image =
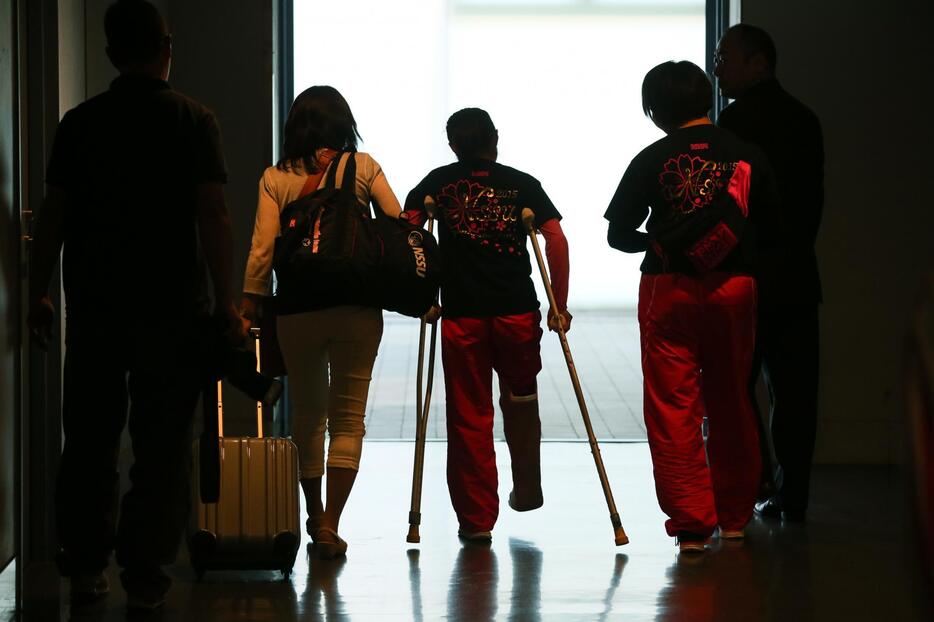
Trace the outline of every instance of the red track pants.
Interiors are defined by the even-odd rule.
[[[644,414],[654,469],[657,495],[661,509],[670,517],[665,525],[669,536],[683,530],[708,537],[718,525],[727,530],[742,529],[751,517],[760,476],[758,430],[747,387],[754,347],[756,291],[753,278],[711,272],[698,278],[675,274],[643,275],[640,287],[639,306],[644,384]],[[705,455],[701,426],[704,415],[708,418],[708,441]]]
[[[452,504],[462,529],[466,531],[487,531],[493,528],[499,513],[498,481],[492,432],[493,428],[492,371],[498,372],[501,389],[508,386],[516,396],[536,393],[536,376],[541,369],[540,344],[542,334],[540,313],[536,311],[523,314],[482,318],[446,318],[442,320],[442,358],[445,380],[447,433],[448,437],[447,478]]]

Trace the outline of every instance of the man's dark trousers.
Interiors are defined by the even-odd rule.
[[[57,486],[57,525],[68,572],[94,572],[107,566],[110,554],[115,548],[119,565],[129,568],[151,569],[174,561],[190,508],[190,483],[193,416],[200,388],[200,376],[191,327],[166,333],[155,320],[118,328],[103,322],[69,322],[65,356],[63,422],[65,440]],[[123,498],[118,525],[116,521],[119,486],[118,461],[122,431],[128,420],[134,459],[129,475],[132,487]]]
[[[756,351],[757,357],[753,364],[753,386],[761,370],[769,392],[771,407],[770,417],[772,438],[778,462],[782,469],[780,493],[782,507],[788,514],[804,516],[808,505],[810,472],[816,436],[819,365],[819,342],[818,307],[817,303],[787,304],[767,304],[759,307]]]

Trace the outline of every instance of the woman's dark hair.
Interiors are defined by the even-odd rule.
[[[653,68],[646,74],[642,86],[642,105],[644,113],[662,128],[675,128],[686,122],[706,115],[712,105],[713,93],[711,83],[706,73],[696,65],[688,61],[668,61]]]
[[[464,108],[451,115],[447,122],[446,129],[448,140],[459,159],[474,157],[490,148],[495,141],[496,131],[490,116],[485,110],[477,108]]]
[[[286,171],[296,167],[301,162],[306,173],[313,173],[319,170],[316,155],[318,149],[327,148],[343,151],[355,151],[360,137],[355,119],[347,102],[337,90],[330,86],[312,86],[297,96],[291,107],[284,127],[284,142],[281,156],[276,165],[278,169]]]
[[[167,36],[166,25],[161,15],[154,5],[144,0],[120,0],[110,5],[105,13],[104,26],[107,43],[111,57],[118,66],[127,64],[152,62],[158,57],[161,46]]]

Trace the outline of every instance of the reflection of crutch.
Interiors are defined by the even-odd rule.
[[[587,433],[589,442],[610,514],[611,521],[614,530],[616,546],[627,544],[629,540],[622,526],[605,470],[597,441],[594,434],[581,387],[562,322],[558,321],[558,333],[569,372]],[[534,227],[534,211],[525,207],[522,211],[522,219],[529,233],[541,275],[551,309],[558,311],[557,305]]]
[[[409,524],[409,529],[406,539],[409,543],[420,543],[419,525],[421,518],[420,507],[424,465],[424,454],[427,431],[427,425],[433,381],[437,328],[439,320],[432,323],[429,355],[427,384],[423,405],[422,396],[424,357],[426,330],[426,320],[423,316],[420,326],[418,358],[416,408],[417,413],[415,450]],[[433,229],[435,204],[431,196],[426,196],[424,202],[425,209],[427,213],[427,230],[430,235]]]

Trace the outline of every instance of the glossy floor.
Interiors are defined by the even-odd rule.
[[[646,434],[642,414],[642,379],[639,328],[634,309],[576,311],[568,337],[573,356],[588,403],[595,432],[599,438],[631,440],[645,440]],[[371,439],[409,439],[415,436],[415,392],[419,323],[413,319],[385,312],[383,338],[374,368],[366,414],[367,436]],[[538,378],[543,437],[551,439],[586,439],[586,434],[573,393],[560,343],[555,333],[546,332],[542,337],[541,351],[543,368]],[[436,374],[428,428],[428,438],[446,438],[444,389],[439,345]],[[494,436],[502,440],[501,417],[497,414],[494,423]],[[494,394],[498,396],[498,385],[494,374]]]
[[[673,540],[665,535],[655,496],[646,444],[603,444],[602,450],[630,544],[616,547],[587,443],[546,443],[543,448],[546,502],[541,510],[518,515],[504,504],[491,546],[463,546],[455,536],[456,526],[444,483],[444,443],[428,444],[421,545],[406,544],[412,443],[370,442],[365,445],[362,469],[340,530],[351,546],[345,560],[324,562],[306,557],[304,545],[290,581],[274,573],[211,573],[198,583],[183,560],[171,569],[176,581],[166,608],[151,619],[174,620],[531,620],[661,620],[684,621],[745,620],[882,620],[886,622],[929,619],[923,612],[920,582],[909,544],[910,533],[898,482],[890,470],[838,467],[817,470],[812,517],[806,527],[753,520],[745,543],[715,541],[703,557],[678,557]],[[125,597],[116,584],[116,568],[109,569],[115,588],[105,604],[72,619],[123,620]],[[497,446],[501,473],[508,473],[506,447]],[[501,498],[508,494],[508,482],[500,481]],[[67,619],[67,602],[62,601],[63,619]]]

